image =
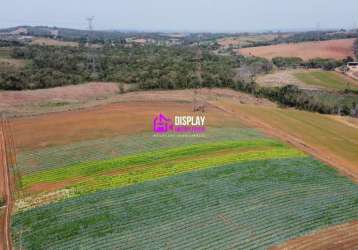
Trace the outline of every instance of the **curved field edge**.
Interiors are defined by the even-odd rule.
[[[50,183],[47,179],[42,179],[37,176],[36,183],[28,186],[17,199],[16,204],[16,210],[19,211],[32,208],[58,200],[80,195],[91,192],[131,185],[143,182],[208,168],[219,167],[227,164],[269,159],[280,159],[305,156],[304,154],[294,149],[287,148],[281,144],[271,141],[261,141],[253,144],[241,143],[236,145],[241,145],[236,148],[227,148],[228,143],[222,144],[223,148],[216,148],[216,152],[200,150],[193,154],[194,150],[190,146],[191,152],[189,156],[185,154],[177,155],[170,158],[158,159],[145,161],[141,164],[136,164],[138,159],[132,156],[130,160],[125,159],[124,163],[111,167],[106,170],[102,169],[101,172],[93,172],[87,171],[87,175],[77,177]],[[219,146],[220,144],[211,144],[207,145],[200,145],[200,147],[206,149]],[[94,165],[90,164],[88,169],[92,171]],[[185,151],[177,151],[181,153],[188,152],[184,147]],[[156,156],[161,155],[158,152]],[[97,162],[98,165],[103,162]],[[143,156],[138,158],[143,159]]]
[[[358,219],[358,186],[343,176],[339,176],[335,170],[309,157],[287,159],[255,161],[235,164],[193,172],[121,188],[98,192],[69,199],[19,213],[13,216],[12,232],[16,247],[30,249],[56,249],[83,248],[100,249],[120,246],[124,249],[156,249],[160,248],[183,249],[213,248],[232,249],[264,249],[330,226],[344,223]]]
[[[355,249],[358,245],[358,220],[352,222],[339,225],[332,226],[321,230],[317,230],[305,236],[290,240],[278,246],[273,247],[269,250],[298,250],[307,249],[311,250],[328,249],[342,249],[340,250],[349,249]]]
[[[237,105],[232,102],[216,102],[215,105],[235,116],[248,125],[259,129],[266,134],[280,139],[287,142],[334,167],[357,182],[358,182],[357,168],[358,156],[358,131],[356,127],[349,126],[333,117],[308,112],[289,109],[274,108],[245,105]]]
[[[19,152],[17,156],[17,168],[23,174],[29,174],[34,172],[57,167],[75,164],[81,162],[86,162],[104,160],[132,154],[147,152],[167,148],[173,148],[179,145],[183,146],[195,144],[233,140],[242,140],[259,139],[264,137],[259,132],[253,129],[243,128],[214,128],[210,127],[203,136],[177,136],[174,138],[170,136],[166,136],[154,135],[153,132],[142,133],[134,135],[123,135],[112,138],[105,138],[94,140],[87,140],[82,142],[69,144],[62,146],[47,147],[43,149],[28,150]]]
[[[288,149],[287,146],[274,140],[263,139],[261,140],[239,141],[230,141],[192,145],[188,146],[166,149],[157,150],[152,152],[148,152],[126,156],[116,158],[108,160],[80,163],[62,167],[41,171],[23,176],[22,180],[22,184],[25,188],[31,185],[46,182],[50,183],[83,176],[95,175],[100,173],[131,166],[135,166],[143,164],[152,164],[163,161],[171,161],[186,157],[190,158],[204,154],[214,153],[219,150],[242,149],[256,149],[262,147],[269,147],[279,149]]]
[[[313,85],[326,88],[328,89],[337,90],[342,90],[349,89],[358,90],[358,81],[356,81],[345,76],[337,72],[323,71],[299,71],[292,74],[299,80],[309,85]]]

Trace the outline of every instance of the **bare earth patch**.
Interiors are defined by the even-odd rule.
[[[270,249],[273,250],[323,250],[321,249],[330,250],[356,250],[358,246],[358,221],[353,221],[355,222],[334,226],[330,227],[306,236],[291,240],[279,246],[273,247]]]
[[[266,87],[280,87],[288,85],[295,85],[303,89],[314,90],[321,89],[320,87],[306,84],[301,81],[294,76],[295,73],[303,71],[301,70],[281,70],[283,71],[278,71],[271,74],[269,74],[258,76],[256,80],[259,85]]]
[[[240,54],[248,56],[254,56],[263,57],[269,59],[276,57],[299,57],[305,60],[316,58],[324,58],[343,59],[349,56],[354,57],[353,50],[353,44],[356,39],[341,39],[339,40],[320,41],[314,42],[309,42],[295,43],[266,46],[248,48],[240,49],[239,52]]]
[[[79,44],[76,42],[63,41],[54,39],[41,37],[36,37],[38,38],[34,38],[31,43],[33,45],[38,45],[55,46],[63,46],[78,47]]]
[[[203,89],[195,91],[191,90],[155,91],[143,91],[129,92],[138,88],[137,84],[130,84],[124,85],[125,94],[119,94],[119,88],[117,83],[104,83],[98,82],[78,85],[74,85],[49,89],[18,91],[0,91],[0,112],[5,112],[10,117],[14,117],[29,116],[41,114],[74,110],[93,107],[112,103],[136,101],[168,101],[192,103],[195,97],[199,103],[218,98],[226,98],[239,100],[241,103],[270,105],[274,104],[264,99],[256,98],[249,95],[228,89]]]

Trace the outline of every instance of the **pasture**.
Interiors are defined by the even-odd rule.
[[[217,41],[219,45],[224,47],[235,46],[249,46],[254,44],[257,42],[264,42],[271,41],[278,37],[278,35],[272,34],[256,34],[254,35],[248,35],[244,36],[244,35],[236,37],[228,37],[222,38]]]
[[[299,80],[303,82],[308,85],[312,85],[324,88],[330,90],[337,90],[339,91],[347,89],[358,90],[358,81],[350,78],[342,74],[337,72],[327,71],[314,70],[312,71],[300,71],[293,74]]]
[[[63,41],[56,39],[47,38],[43,37],[34,37],[31,43],[33,45],[51,46],[64,46],[77,47],[79,46],[78,42]]]
[[[293,144],[318,158],[327,162],[355,180],[358,181],[358,176],[357,174],[358,168],[357,164],[358,160],[358,136],[357,127],[343,119],[337,119],[333,116],[324,115],[303,111],[270,107],[261,107],[249,105],[239,105],[225,102],[220,104],[220,107],[224,108],[237,117],[243,122],[256,128],[260,129],[267,134],[280,138]]]

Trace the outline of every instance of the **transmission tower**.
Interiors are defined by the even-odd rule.
[[[316,25],[317,39],[317,41],[320,41],[321,39],[320,34],[321,36],[321,26],[320,22],[317,22]]]
[[[86,18],[86,19],[88,23],[88,27],[89,33],[87,37],[87,41],[88,53],[87,55],[90,69],[92,73],[92,75],[95,75],[96,73],[96,59],[91,47],[91,38],[93,38],[93,28],[94,16],[93,16]]]

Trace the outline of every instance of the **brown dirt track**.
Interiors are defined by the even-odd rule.
[[[3,198],[6,196],[5,188],[5,177],[4,156],[3,145],[1,125],[0,126],[0,197]],[[5,207],[0,209],[0,250],[5,249],[6,249],[6,246],[4,245],[5,241],[5,236],[4,232],[6,220],[5,219]]]
[[[294,239],[287,242],[279,246],[273,247],[269,250],[334,250],[357,250],[358,244],[358,221],[353,221],[355,222],[335,226],[327,228],[309,235]]]
[[[8,250],[12,249],[11,233],[10,231],[12,204],[12,196],[11,192],[12,192],[10,172],[8,163],[6,145],[4,127],[3,121],[1,121],[0,128],[0,173],[0,179],[1,187],[0,191],[1,196],[5,199],[5,206],[1,209],[0,213],[0,227],[1,225],[0,234],[0,249]]]
[[[343,59],[349,56],[354,57],[353,48],[353,44],[356,39],[341,39],[339,40],[334,40],[313,42],[309,42],[295,43],[274,45],[268,46],[256,47],[240,49],[239,52],[240,54],[248,56],[254,56],[263,57],[269,59],[280,56],[285,57],[299,57],[305,60],[321,57],[322,58]]]

